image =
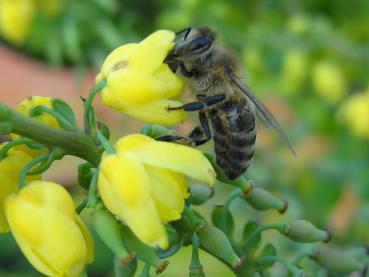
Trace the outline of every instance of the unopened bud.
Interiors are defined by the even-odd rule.
[[[281,200],[279,199],[269,192],[263,189],[259,188],[254,188],[247,194],[242,194],[243,197],[254,209],[259,210],[277,209],[280,213],[284,213],[287,210],[288,206],[288,202],[285,200]]]
[[[352,272],[359,271],[364,271],[365,265],[360,263],[354,256],[347,252],[335,249],[325,248],[320,248],[312,255],[312,259],[314,260],[322,266],[327,269],[332,276],[341,276],[346,275]]]
[[[232,247],[230,242],[225,234],[219,229],[209,224],[205,224],[197,233],[200,241],[201,248],[225,262],[231,265],[232,268],[236,270],[241,267],[244,263],[244,257],[238,257]]]
[[[331,235],[329,231],[319,229],[316,227],[311,223],[305,220],[295,220],[286,224],[286,225],[281,232],[283,234],[291,239],[295,241],[302,242],[315,242],[320,241],[327,242],[331,239]]]
[[[95,229],[97,233],[106,246],[116,255],[118,259],[125,259],[127,264],[134,257],[131,255],[129,255],[124,246],[120,226],[112,214],[111,214],[104,208],[100,207],[95,210],[93,214],[93,221]],[[127,259],[125,258],[130,257]]]
[[[204,203],[210,198],[212,197],[214,193],[214,189],[208,186],[198,185],[194,185],[190,187],[191,195],[191,203],[194,205],[200,205]]]

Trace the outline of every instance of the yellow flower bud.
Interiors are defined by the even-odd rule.
[[[302,52],[298,50],[292,50],[287,53],[283,62],[282,74],[281,79],[282,85],[284,90],[291,94],[294,94],[303,86],[307,76],[308,70],[308,61],[306,55]]]
[[[51,105],[52,98],[48,97],[32,96],[24,100],[17,106],[15,110],[25,116],[30,117],[31,110],[37,106],[44,106],[52,109],[52,103]],[[54,128],[58,128],[60,127],[56,119],[52,116],[43,112],[42,114],[32,117],[35,120],[41,123],[49,126]],[[22,151],[33,157],[39,156],[47,151],[47,149],[37,150],[32,149],[24,145],[22,145],[16,148]],[[19,135],[15,134],[12,134],[12,139],[15,140],[19,138]]]
[[[7,157],[0,161],[0,233],[9,231],[9,227],[5,217],[5,213],[3,207],[5,199],[11,194],[16,192],[18,190],[19,180],[19,175],[25,164],[31,160],[31,157],[21,151],[13,149],[8,151]],[[31,176],[33,177],[28,177],[27,181],[38,179],[40,176]]]
[[[101,94],[103,103],[111,108],[149,122],[168,125],[174,125],[184,120],[185,112],[181,110],[167,112],[167,106],[181,106],[180,102],[171,100],[180,94],[182,86],[180,79],[163,62],[167,54],[173,46],[174,33],[166,30],[161,30],[154,33],[139,43],[132,43],[121,46],[110,53],[104,62],[100,72],[96,78],[96,82],[106,78],[107,83]]]
[[[117,153],[113,155],[104,155],[100,167],[98,186],[102,199],[109,210],[125,222],[139,239],[150,246],[168,247],[168,238],[163,223],[179,219],[184,208],[184,199],[189,196],[187,186],[184,175],[188,176],[197,180],[206,182],[211,186],[215,181],[215,172],[208,161],[201,152],[196,149],[172,143],[156,141],[149,137],[142,135],[130,135],[120,139],[115,145]]]
[[[351,97],[347,100],[339,111],[339,115],[342,120],[347,123],[349,128],[353,131],[353,133],[361,137],[369,139],[369,92],[365,93],[362,93]]]
[[[18,195],[14,194],[8,197],[5,203],[5,210],[11,231],[23,253],[32,265],[39,271],[48,276],[69,276],[67,277],[79,276],[83,270],[85,265],[93,260],[93,243],[92,238],[88,230],[75,212],[75,207],[72,198],[62,186],[51,182],[33,181],[20,191]]]
[[[0,3],[0,32],[3,37],[18,46],[23,44],[26,39],[34,16],[35,10],[35,5],[33,0],[2,0]]]
[[[340,68],[328,62],[324,61],[317,64],[314,69],[312,78],[313,80],[313,84],[314,88],[318,94],[329,102],[335,103],[342,99],[346,91],[346,81],[344,77],[343,73]]]

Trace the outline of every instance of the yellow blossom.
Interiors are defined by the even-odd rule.
[[[339,113],[340,118],[345,122],[346,122],[348,126],[356,135],[369,139],[369,91],[364,93],[358,94],[351,97],[344,103]]]
[[[306,55],[302,51],[295,49],[288,51],[283,62],[283,66],[282,71],[281,80],[283,88],[287,93],[293,94],[297,93],[299,89],[303,86],[307,76],[308,72],[308,61]]]
[[[2,36],[11,42],[18,46],[23,44],[27,37],[34,16],[35,10],[35,5],[34,0],[0,0],[0,32]]]
[[[86,263],[92,262],[93,258],[93,243],[92,238],[88,230],[75,212],[75,206],[71,197],[63,187],[52,182],[34,181],[25,187],[17,194],[10,195],[5,202],[5,210],[11,231],[23,253],[32,265],[39,271],[47,276],[70,277],[79,276],[83,270]]]
[[[35,96],[31,96],[24,100],[17,106],[15,110],[25,116],[30,117],[30,113],[32,109],[37,106],[44,106],[50,108],[52,107],[51,100],[52,102],[52,98],[48,97]],[[56,119],[52,116],[43,112],[42,114],[32,117],[35,120],[41,123],[49,126],[54,128],[58,128],[60,127]],[[46,148],[41,150],[35,150],[23,145],[17,147],[17,149],[22,151],[33,157],[39,156],[47,150]],[[15,140],[19,138],[19,135],[16,134],[12,134],[12,139]]]
[[[181,106],[181,102],[174,100],[174,98],[179,96],[182,87],[182,83],[178,77],[171,71],[167,64],[162,63],[167,54],[173,46],[174,33],[166,30],[159,30],[148,37],[139,43],[132,43],[124,45],[114,50],[106,59],[103,64],[100,72],[96,78],[96,82],[106,78],[107,83],[101,94],[103,103],[108,106],[118,111],[123,112],[148,122],[169,125],[173,125],[183,121],[186,114],[181,110],[167,112],[167,106]]]
[[[0,161],[0,233],[9,231],[9,227],[5,217],[5,213],[3,207],[4,202],[7,197],[18,190],[19,179],[19,175],[25,164],[31,160],[31,157],[21,151],[14,149],[8,151],[7,155],[4,159]],[[37,176],[31,176],[33,177],[28,177],[28,181],[40,178]]]
[[[150,137],[135,134],[127,136],[120,139],[115,146],[117,153],[112,155],[104,155],[100,167],[98,186],[102,199],[109,210],[125,222],[140,240],[151,246],[168,247],[168,238],[163,223],[179,219],[184,208],[184,199],[188,197],[187,186],[184,175],[211,185],[215,182],[215,172],[208,161],[201,152],[193,148],[173,143],[156,141]]]
[[[336,103],[341,100],[344,95],[346,91],[346,81],[343,73],[340,68],[327,61],[322,61],[316,65],[313,71],[313,76],[312,76],[314,88],[319,95],[328,101],[332,103]]]

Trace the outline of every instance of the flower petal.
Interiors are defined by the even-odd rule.
[[[125,112],[132,116],[140,119],[147,122],[169,126],[178,124],[184,121],[187,115],[187,113],[182,110],[178,110],[168,111],[167,108],[170,107],[177,107],[183,104],[182,102],[172,100],[163,99],[145,104],[134,106],[126,107]]]
[[[132,70],[136,70],[143,73],[150,74],[157,70],[158,68],[163,62],[168,53],[174,46],[173,41],[176,35],[172,32],[167,30],[158,30],[139,43],[137,50],[131,56],[129,60],[129,65]]]
[[[142,162],[148,165],[169,169],[173,171],[178,172],[197,180],[206,182],[211,185],[215,182],[215,172],[210,163],[202,153],[197,149],[182,145],[173,143],[157,141],[151,138],[146,137],[142,135],[131,135],[122,140],[119,141],[116,145],[118,152],[125,150],[125,146],[130,141],[134,141],[136,140],[141,142],[141,144],[137,144],[137,147],[132,147],[131,150],[134,155]],[[130,142],[131,146],[134,142]]]
[[[184,200],[180,186],[175,178],[171,175],[169,170],[151,166],[145,166],[150,182],[150,192],[154,200],[160,216],[161,220],[166,223],[170,221],[176,220],[180,218],[184,207]]]
[[[103,200],[108,209],[125,221],[139,239],[151,246],[155,246],[159,245],[162,249],[168,247],[168,238],[164,227],[161,222],[160,218],[150,194],[149,181],[144,168],[136,159],[128,154],[124,154],[110,155],[105,157],[100,164],[101,170],[99,175],[98,184],[100,193]]]
[[[130,43],[121,46],[112,51],[107,57],[104,62],[101,68],[101,70],[99,74],[96,79],[96,83],[108,76],[110,72],[121,69],[127,66],[128,64],[128,59],[131,54],[135,51],[136,51],[138,44],[134,43]]]

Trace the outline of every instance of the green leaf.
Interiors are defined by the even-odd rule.
[[[90,185],[93,174],[92,168],[93,170],[94,166],[90,163],[83,163],[79,165],[78,170],[78,184],[83,188],[86,190],[88,190]]]
[[[235,223],[232,215],[229,209],[224,208],[224,206],[216,206],[213,208],[212,215],[212,221],[214,225],[215,226],[223,231],[229,237],[233,237]]]
[[[176,231],[172,226],[168,225],[166,225],[166,229],[168,236],[170,246],[166,249],[164,250],[159,248],[158,250],[157,248],[157,255],[158,255],[160,259],[164,259],[173,255],[182,247],[183,243],[182,239],[180,237]]]
[[[103,135],[105,138],[109,140],[110,138],[110,130],[106,124],[100,121],[98,121],[98,127],[100,131]]]
[[[257,257],[257,259],[260,259],[267,256],[275,256],[277,255],[277,251],[275,247],[270,243],[267,243],[260,252]],[[274,265],[274,261],[270,261],[272,262],[264,263],[261,269],[264,269],[270,267]]]
[[[60,99],[53,99],[52,102],[52,108],[59,114],[67,120],[71,125],[77,129],[78,128],[77,125],[74,111],[73,110],[67,103]]]
[[[261,240],[261,236],[260,235],[256,236],[254,240],[248,245],[248,249],[245,249],[246,243],[251,234],[258,228],[257,222],[249,220],[246,224],[245,224],[242,232],[241,243],[242,246],[245,251],[249,253],[254,253],[255,251],[258,247]]]

